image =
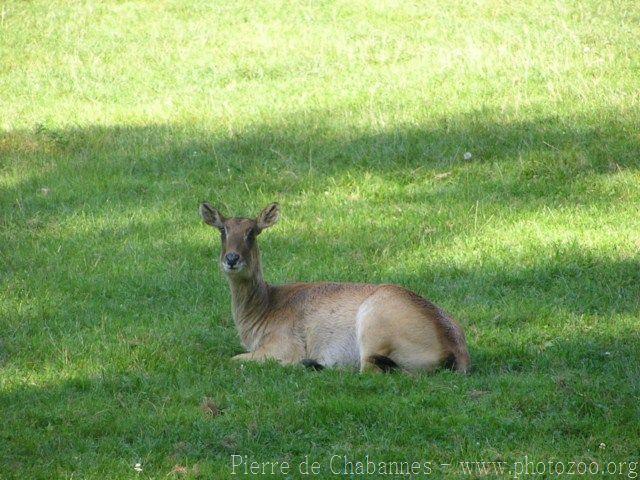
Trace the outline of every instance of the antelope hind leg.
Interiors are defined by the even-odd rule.
[[[403,291],[393,287],[382,287],[365,300],[359,309],[356,321],[357,338],[360,350],[360,368],[362,372],[367,371],[386,372],[398,367],[404,370],[433,370],[438,364],[442,356],[443,349],[432,321],[424,311],[408,300]]]

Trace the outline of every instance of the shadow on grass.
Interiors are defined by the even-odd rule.
[[[273,235],[260,242],[267,260],[264,265],[265,277],[274,283],[283,282],[282,266],[297,281],[324,280],[399,284],[419,293],[452,313],[466,328],[476,373],[485,374],[516,371],[538,371],[547,367],[581,370],[583,357],[600,357],[604,351],[618,351],[621,357],[640,364],[640,338],[629,323],[612,326],[613,319],[640,313],[640,266],[636,260],[599,257],[577,249],[562,249],[532,265],[524,266],[489,262],[476,268],[446,267],[432,261],[424,271],[361,272],[347,271],[337,275],[332,261],[336,254],[330,237],[316,237],[313,273],[301,262],[290,265],[290,258],[308,260],[310,247],[303,241],[293,246],[287,236]],[[143,341],[162,346],[148,352],[157,368],[168,371],[176,366],[172,361],[174,349],[184,350],[185,357],[196,356],[198,362],[219,361],[241,351],[232,321],[228,286],[217,265],[217,235],[213,231],[211,241],[206,247],[185,237],[170,238],[158,243],[154,235],[171,227],[164,221],[157,220],[140,223],[131,239],[118,228],[103,228],[83,234],[47,236],[63,259],[46,261],[37,285],[15,284],[14,290],[25,289],[48,298],[41,307],[10,319],[12,334],[5,339],[6,361],[25,347],[24,342],[50,337],[54,342],[56,351],[75,351],[77,343],[104,334],[125,347],[117,349],[125,356],[130,354],[127,345]],[[375,249],[377,241],[373,235],[362,236],[351,231],[340,239],[355,253]],[[590,336],[580,326],[585,316],[594,329]],[[21,262],[13,261],[12,267],[19,270]],[[82,255],[69,255],[82,250]]]
[[[57,474],[108,471],[125,478],[139,459],[169,473],[174,465],[205,460],[226,469],[230,453],[261,453],[269,444],[334,450],[345,438],[393,436],[381,411],[413,418],[390,444],[403,451],[430,440],[429,448],[458,453],[466,437],[496,437],[494,448],[528,444],[533,437],[577,439],[608,438],[609,427],[631,439],[637,412],[640,340],[633,321],[640,309],[640,267],[635,259],[599,257],[578,248],[563,250],[524,266],[487,261],[474,268],[461,268],[429,259],[422,270],[390,270],[374,263],[380,247],[375,229],[389,227],[374,222],[341,233],[297,230],[299,238],[275,231],[262,241],[267,279],[392,282],[402,284],[435,301],[460,319],[467,329],[475,371],[464,379],[444,371],[429,377],[392,376],[381,380],[329,371],[315,376],[267,365],[241,371],[226,360],[240,347],[230,317],[227,288],[215,265],[216,237],[205,243],[180,232],[200,227],[195,205],[204,198],[219,202],[228,212],[255,211],[268,199],[313,203],[313,218],[302,218],[300,225],[344,209],[346,226],[352,201],[346,196],[328,205],[326,190],[355,188],[373,180],[390,187],[389,192],[372,192],[358,212],[382,216],[423,205],[427,216],[441,208],[459,215],[486,198],[514,216],[538,209],[582,205],[611,206],[617,199],[595,183],[587,192],[583,181],[638,168],[639,139],[634,126],[606,113],[592,119],[545,118],[512,124],[487,111],[463,117],[444,119],[422,127],[402,126],[383,132],[354,131],[309,117],[276,125],[256,125],[234,133],[201,130],[185,125],[118,126],[57,130],[44,128],[0,134],[0,171],[5,178],[0,194],[0,281],[10,309],[3,320],[1,366],[16,372],[101,371],[104,378],[83,378],[38,385],[18,384],[0,392],[0,444],[0,463],[18,476],[37,458]],[[470,234],[467,221],[431,233],[430,241],[446,243]],[[213,394],[222,400],[224,414],[216,419],[204,418],[199,406],[203,396]],[[456,170],[456,180],[430,184],[436,174]],[[388,235],[391,250],[402,253],[404,240]],[[613,317],[624,320],[613,328],[601,328]],[[540,428],[541,411],[550,416]]]
[[[145,318],[170,312],[208,317],[208,299],[224,297],[224,305],[213,308],[219,322],[228,310],[226,288],[221,279],[214,287],[202,284],[214,267],[211,250],[178,235],[181,228],[200,223],[195,213],[198,201],[207,198],[220,202],[230,212],[255,211],[264,199],[306,197],[322,206],[324,192],[341,181],[344,189],[366,182],[369,174],[386,186],[418,181],[414,189],[396,188],[381,194],[372,193],[368,201],[378,214],[397,204],[407,208],[420,203],[461,213],[487,197],[512,214],[548,206],[609,205],[616,199],[596,189],[586,193],[580,180],[638,168],[639,137],[631,134],[635,126],[606,111],[597,118],[542,118],[527,122],[505,122],[494,112],[476,112],[462,117],[441,119],[420,127],[402,126],[383,132],[357,131],[337,127],[322,116],[270,125],[254,125],[237,132],[205,131],[186,125],[118,126],[54,130],[43,127],[0,134],[0,151],[6,186],[0,193],[3,230],[3,276],[7,283],[22,275],[18,287],[33,296],[59,294],[58,302],[71,301],[70,311],[78,318],[93,319],[104,313],[126,317],[143,306]],[[480,320],[470,315],[462,323],[522,328],[522,320],[534,321],[541,305],[546,319],[561,311],[576,315],[609,315],[638,312],[640,270],[635,260],[597,258],[578,251],[565,252],[525,267],[487,264],[472,270],[431,266],[421,273],[401,272],[390,274],[364,265],[361,271],[336,273],[329,258],[335,257],[336,239],[314,233],[314,257],[326,260],[314,263],[313,279],[401,283],[453,311],[480,311]],[[285,257],[308,258],[309,244],[276,234],[266,240],[268,278],[309,280],[305,265],[287,263]],[[339,235],[345,251],[364,254],[350,258],[350,265],[366,264],[378,247],[373,224],[368,231],[350,231]],[[77,217],[100,220],[86,231],[69,232],[57,227],[66,219]],[[432,242],[447,241],[470,234],[465,222],[448,231],[433,232]],[[34,312],[28,321],[36,323],[43,314],[63,331],[69,319],[52,305],[53,313]],[[456,169],[458,180],[444,184],[430,184],[436,174]],[[23,276],[34,269],[39,283],[31,286]],[[349,207],[348,196],[333,210]],[[495,347],[508,351],[508,338]],[[26,244],[37,247],[30,259]],[[469,162],[462,158],[467,150],[474,155]],[[490,353],[478,357],[498,361]],[[401,252],[400,241],[390,246]]]
[[[392,448],[400,452],[418,449],[460,453],[466,435],[480,435],[488,441],[514,443],[561,435],[565,441],[580,444],[616,432],[616,439],[633,438],[638,406],[634,398],[639,390],[637,337],[579,336],[538,351],[502,351],[493,347],[479,350],[480,365],[474,374],[467,377],[447,372],[421,376],[397,375],[355,375],[333,371],[313,373],[300,369],[250,365],[243,369],[231,363],[207,364],[207,357],[198,358],[195,370],[173,374],[128,370],[103,373],[102,377],[69,379],[45,385],[23,385],[0,393],[0,417],[3,421],[0,438],[5,446],[0,453],[0,461],[11,475],[42,461],[59,472],[130,471],[134,463],[142,461],[146,468],[170,470],[173,466],[205,461],[213,468],[227,468],[230,454],[301,455],[343,448],[372,450],[377,447],[367,443],[342,444],[343,439],[389,435]],[[201,408],[203,397],[213,395],[222,415],[212,415]],[[396,431],[387,424],[394,415],[413,420]],[[500,364],[499,368],[486,368],[488,363]]]
[[[616,116],[616,112],[602,112],[589,118],[542,118],[531,121],[508,122],[495,112],[479,111],[463,116],[436,120],[419,127],[401,125],[384,132],[334,126],[324,116],[296,118],[279,124],[251,125],[240,131],[203,130],[187,125],[105,126],[57,130],[38,125],[31,130],[0,133],[0,157],[5,157],[2,167],[17,164],[20,172],[1,193],[0,199],[3,210],[31,208],[34,212],[45,207],[43,202],[31,202],[42,188],[58,194],[65,192],[59,209],[68,213],[88,207],[104,207],[104,201],[109,200],[121,207],[146,199],[164,203],[175,193],[183,193],[187,186],[195,194],[212,191],[217,200],[234,202],[240,194],[250,197],[254,191],[261,190],[274,195],[301,192],[347,173],[375,172],[388,180],[414,178],[417,173],[457,168],[468,176],[476,177],[484,192],[496,194],[505,202],[518,198],[529,201],[551,197],[560,202],[569,204],[574,201],[572,187],[576,178],[585,174],[612,173],[628,168],[637,169],[640,140],[635,133],[637,126]],[[460,194],[461,188],[474,195],[479,195],[471,180],[451,194]],[[517,164],[517,168],[500,169],[502,162]],[[464,161],[463,154],[472,151],[472,161]],[[598,195],[593,195],[588,202],[598,202]],[[410,196],[397,200],[412,201]]]

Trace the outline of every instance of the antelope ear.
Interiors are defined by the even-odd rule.
[[[278,221],[280,213],[280,208],[277,203],[273,203],[264,208],[261,212],[256,219],[257,226],[260,231],[272,226]]]
[[[200,205],[199,210],[201,216],[204,222],[213,227],[220,229],[224,228],[224,221],[225,219],[216,208],[212,207],[208,202],[205,202]]]

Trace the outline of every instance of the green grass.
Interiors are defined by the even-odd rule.
[[[434,462],[432,478],[461,476],[458,461],[533,461],[638,462],[640,441],[640,3],[633,1],[396,1],[222,2],[200,1],[64,2],[7,0],[0,9],[0,478],[224,478],[230,475],[232,453],[260,461],[320,461],[322,478],[336,478],[328,468],[332,454],[355,460]],[[466,329],[475,371],[467,378],[445,371],[430,375],[361,375],[345,371],[312,372],[270,364],[238,366],[228,359],[242,350],[231,319],[228,289],[215,264],[219,239],[198,217],[197,204],[206,198],[230,215],[254,215],[271,200],[282,203],[282,222],[260,238],[267,281],[322,280],[401,283],[449,310]],[[220,415],[207,414],[201,407],[204,397],[219,406]]]

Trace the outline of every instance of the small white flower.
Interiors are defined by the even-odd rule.
[[[463,159],[466,161],[471,160],[473,156],[471,152],[465,152],[463,155]]]
[[[605,352],[604,353],[605,356],[610,356],[611,354],[611,352],[607,351]]]
[[[134,470],[137,472],[141,472],[143,471],[141,463],[136,463],[134,466]]]
[[[599,447],[600,449],[604,449],[606,448],[606,444],[604,443],[600,443]]]

